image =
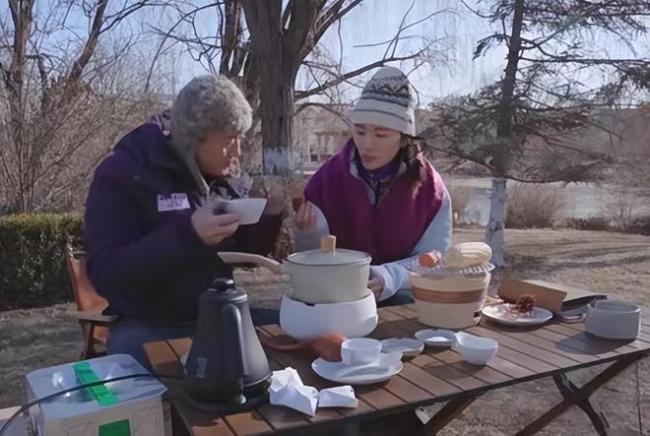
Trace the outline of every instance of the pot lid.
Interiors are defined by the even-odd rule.
[[[332,251],[326,251],[319,249],[311,250],[299,252],[290,255],[287,259],[288,262],[296,264],[312,266],[322,266],[345,265],[370,263],[371,259],[370,255],[366,253],[358,251],[345,249],[336,249]]]

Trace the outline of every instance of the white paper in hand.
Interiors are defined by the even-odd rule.
[[[344,386],[340,386],[321,390],[319,394],[318,407],[335,407],[356,408],[358,405],[358,400],[355,396],[354,389],[349,385]]]

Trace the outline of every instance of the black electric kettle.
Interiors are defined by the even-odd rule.
[[[258,338],[252,322],[247,294],[235,288],[233,279],[214,279],[207,291],[201,295],[199,303],[199,313],[194,336],[185,367],[185,385],[187,393],[193,400],[205,403],[238,405],[243,404],[251,398],[265,395],[271,375],[269,364]]]

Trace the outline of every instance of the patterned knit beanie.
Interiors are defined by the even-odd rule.
[[[382,67],[367,83],[351,114],[350,118],[353,124],[370,124],[398,131],[411,136],[415,136],[415,104],[414,91],[406,75],[396,67]]]

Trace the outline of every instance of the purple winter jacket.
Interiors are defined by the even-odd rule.
[[[372,256],[372,265],[379,265],[404,259],[410,256],[415,247],[440,209],[445,191],[445,186],[441,177],[426,159],[422,158],[422,167],[420,185],[414,194],[412,184],[404,175],[397,177],[377,204],[372,206],[368,199],[368,187],[363,180],[351,174],[350,168],[355,148],[353,141],[349,140],[342,150],[330,159],[312,176],[305,189],[305,198],[319,208],[323,213],[331,233],[337,237],[337,244],[341,247],[367,252]]]
[[[213,278],[232,276],[232,269],[220,261],[216,255],[217,251],[235,250],[264,254],[270,252],[281,225],[281,215],[264,215],[258,224],[240,227],[236,233],[216,246],[208,247],[200,239],[192,227],[190,218],[198,203],[198,189],[188,169],[171,147],[167,138],[155,124],[143,124],[122,138],[111,153],[96,169],[86,202],[85,225],[88,274],[97,291],[109,301],[109,312],[125,317],[188,321],[197,318],[199,295],[207,289]],[[188,201],[173,210],[161,206],[172,194],[186,194]]]

